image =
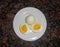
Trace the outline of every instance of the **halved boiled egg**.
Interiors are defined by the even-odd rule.
[[[29,30],[29,28],[27,24],[25,23],[19,26],[19,28],[20,32],[24,34],[26,34]]]
[[[37,23],[34,23],[32,26],[32,30],[35,32],[39,31],[42,27],[41,28],[41,24]]]

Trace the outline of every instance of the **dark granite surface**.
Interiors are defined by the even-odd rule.
[[[0,47],[60,47],[60,0],[0,0]],[[15,15],[20,9],[24,8],[25,7],[35,7],[39,9],[45,14],[47,21],[47,29],[45,33],[39,40],[32,42],[30,42],[24,41],[19,38],[18,38],[13,29],[12,25],[13,19]]]

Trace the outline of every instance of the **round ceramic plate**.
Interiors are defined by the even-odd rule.
[[[39,9],[32,7],[28,7],[24,8],[18,11],[14,18],[13,23],[13,27],[15,32],[18,37],[24,40],[29,41],[34,41],[40,38],[45,32],[47,25],[46,19],[44,15]],[[34,32],[28,33],[25,35],[20,32],[19,28],[20,24],[24,23],[25,21],[25,17],[29,15],[30,15],[30,14],[34,16],[35,18],[36,16],[36,21],[41,24],[42,28],[41,30],[35,33]]]

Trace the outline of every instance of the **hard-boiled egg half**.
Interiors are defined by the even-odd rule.
[[[41,30],[42,28],[41,24],[39,23],[34,23],[32,26],[32,28],[33,32],[37,32]]]
[[[23,25],[22,23],[19,27],[20,32],[24,34],[27,34],[29,30],[29,28],[27,24],[25,22]]]

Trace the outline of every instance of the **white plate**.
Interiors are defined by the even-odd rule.
[[[14,18],[13,23],[13,27],[15,32],[18,37],[24,40],[29,41],[34,41],[40,38],[44,33],[46,29],[47,25],[46,19],[44,15],[39,9],[32,7],[27,7],[25,8],[24,8],[18,11]],[[36,17],[36,21],[40,23],[42,27],[42,29],[38,32],[36,33],[32,32],[25,35],[20,32],[19,28],[20,24],[24,23],[25,21],[25,17],[29,15],[31,14]]]

